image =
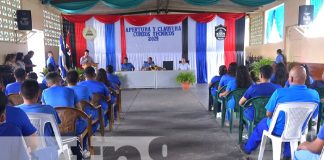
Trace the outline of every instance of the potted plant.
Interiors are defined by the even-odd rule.
[[[181,84],[181,85],[184,91],[185,89],[185,91],[189,90],[190,86],[196,82],[196,78],[194,73],[192,72],[182,72],[178,74],[176,78],[177,83]]]
[[[258,78],[259,75],[260,73],[260,68],[263,66],[268,65],[272,65],[273,63],[274,62],[270,59],[261,59],[260,61],[256,62],[255,61],[252,65],[252,70]]]

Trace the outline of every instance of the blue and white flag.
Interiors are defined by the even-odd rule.
[[[64,67],[66,62],[65,63],[65,58],[64,54],[65,50],[64,43],[62,36],[60,36],[60,43],[59,58],[59,67],[61,71],[61,75],[63,79],[64,77],[65,79],[67,72]]]

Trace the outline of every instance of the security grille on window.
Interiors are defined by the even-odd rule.
[[[61,17],[57,14],[45,10],[43,11],[44,21],[44,35],[45,45],[48,46],[59,46],[59,40],[61,32]]]
[[[251,15],[250,20],[250,45],[261,45],[263,40],[263,33],[264,19],[263,14],[253,14],[255,15]]]
[[[0,41],[13,42],[17,42],[17,39],[24,35],[21,33],[15,32],[17,29],[17,22],[15,21],[16,17],[16,11],[20,9],[21,9],[21,4],[20,0],[0,0]]]

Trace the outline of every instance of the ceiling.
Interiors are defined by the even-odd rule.
[[[236,13],[240,12],[241,13],[252,12],[258,9],[258,7],[248,7],[240,5],[234,3],[229,0],[220,0],[217,4],[213,5],[205,6],[200,6],[192,5],[187,3],[183,0],[146,0],[139,6],[127,9],[116,9],[108,7],[101,2],[100,2],[95,6],[89,10],[81,14],[131,14],[164,13],[168,12],[177,13],[183,13],[214,12],[229,12]],[[56,0],[56,3],[71,1],[79,1],[77,0]]]

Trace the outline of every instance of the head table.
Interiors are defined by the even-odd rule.
[[[176,78],[179,73],[182,72],[189,72],[187,71],[174,70],[170,71],[163,70],[161,71],[132,71],[116,72],[120,77],[121,75],[121,81],[122,85],[121,87],[125,89],[130,88],[178,88],[182,86],[176,82]],[[191,70],[189,71],[195,73],[195,71]]]

